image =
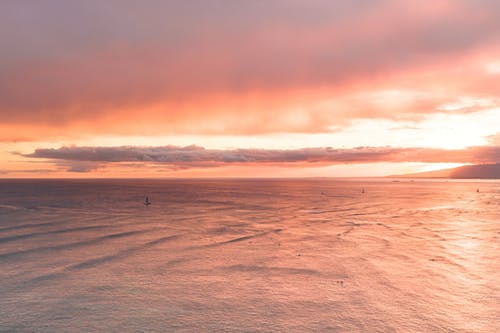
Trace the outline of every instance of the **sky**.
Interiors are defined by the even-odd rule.
[[[500,162],[500,2],[495,0],[464,0],[404,1],[244,0],[2,0],[0,6],[0,177],[335,177],[380,176],[426,171],[469,164]]]

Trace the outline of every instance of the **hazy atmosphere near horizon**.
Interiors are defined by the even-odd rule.
[[[1,0],[0,13],[0,332],[449,332],[492,333],[500,331],[500,4],[497,0],[370,0],[251,0]]]

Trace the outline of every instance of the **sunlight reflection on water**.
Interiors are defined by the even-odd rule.
[[[414,182],[303,180],[193,180],[12,181],[2,180],[0,184],[0,280],[1,332],[171,331],[264,332],[274,331],[389,332],[497,332],[500,328],[500,275],[499,234],[500,182]],[[154,203],[147,208],[142,203],[146,193]]]

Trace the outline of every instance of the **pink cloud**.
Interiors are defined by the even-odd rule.
[[[152,1],[149,6],[131,1],[86,1],[77,3],[57,2],[7,2],[0,4],[0,41],[4,46],[0,68],[0,131],[7,126],[18,129],[45,126],[43,131],[32,129],[37,136],[44,136],[55,130],[66,134],[75,132],[124,133],[220,133],[245,134],[279,132],[316,132],[347,124],[354,118],[418,119],[422,115],[440,111],[435,108],[466,95],[482,98],[498,94],[498,86],[487,72],[477,71],[477,62],[500,53],[496,46],[500,41],[500,6],[493,0],[478,5],[465,1],[410,2],[390,1],[284,1],[206,1],[194,3],[182,1]],[[394,89],[425,92],[400,105],[389,106],[364,97],[365,93]],[[139,116],[142,126],[135,126]],[[301,122],[294,121],[299,112]],[[459,109],[447,112],[465,112]]]

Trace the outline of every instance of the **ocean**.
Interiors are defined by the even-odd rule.
[[[0,332],[475,332],[500,332],[500,181],[443,181],[368,179],[226,179],[164,180],[0,180]],[[149,207],[143,204],[146,195],[153,202]]]

